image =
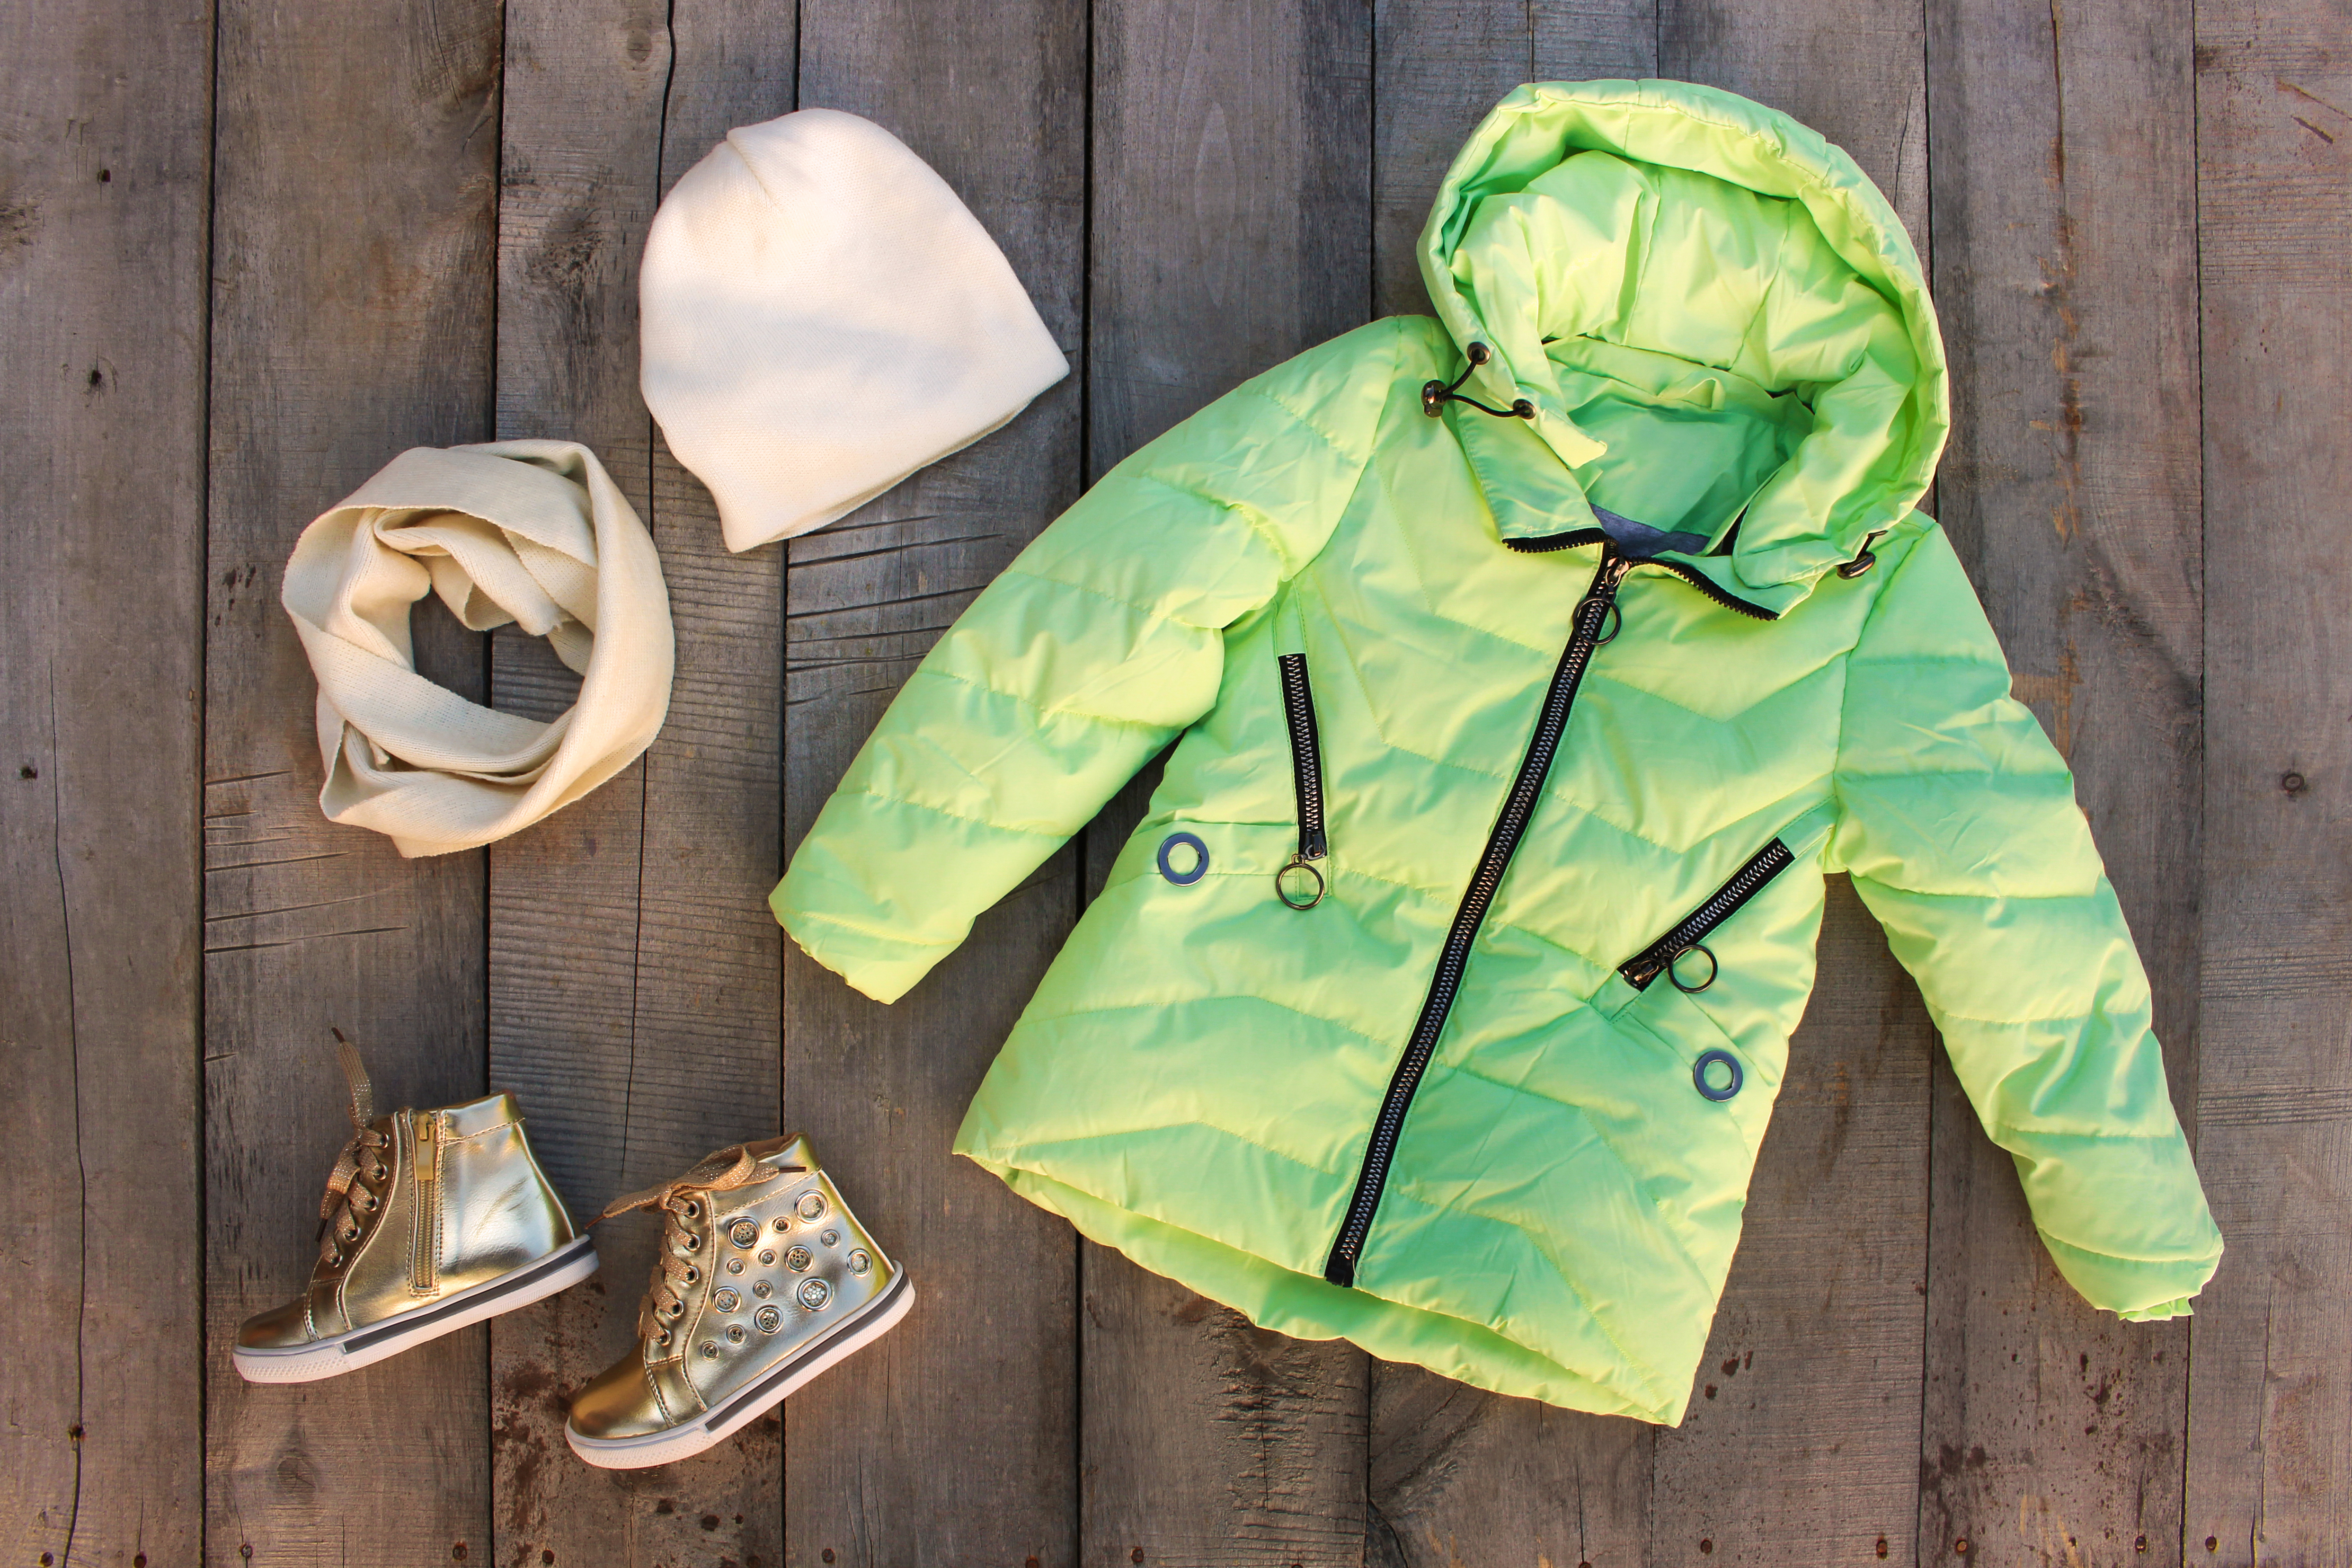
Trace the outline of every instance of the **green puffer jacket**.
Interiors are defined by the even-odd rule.
[[[1946,363],[1916,254],[1886,202],[1845,154],[1790,119],[1729,94],[1675,82],[1523,87],[1495,110],[1452,166],[1421,245],[1437,317],[1381,320],[1276,367],[1132,455],[1051,527],[974,602],[913,674],[801,846],[772,905],[801,946],[875,998],[899,997],[1171,739],[1165,782],[979,1090],[956,1148],[1097,1239],[1286,1334],[1333,1337],[1507,1394],[1678,1422],[1738,1237],[1747,1186],[1813,977],[1825,873],[1846,872],[1919,986],[1988,1134],[2012,1155],[2055,1265],[2091,1302],[2140,1320],[2184,1313],[2221,1249],[2166,1087],[2146,978],[2060,758],[2024,706],[1951,545],[1916,511],[1947,432]]]

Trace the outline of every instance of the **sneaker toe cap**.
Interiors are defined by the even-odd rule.
[[[238,1348],[252,1351],[296,1349],[313,1343],[305,1300],[299,1299],[247,1318],[239,1326],[236,1342]]]
[[[676,1424],[664,1411],[640,1356],[631,1354],[597,1375],[574,1396],[569,1416],[570,1429],[584,1438],[607,1440],[639,1437],[667,1429]]]

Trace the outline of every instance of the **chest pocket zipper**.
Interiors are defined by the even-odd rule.
[[[1327,886],[1322,873],[1314,863],[1328,855],[1319,742],[1306,659],[1303,653],[1285,653],[1277,656],[1285,717],[1292,753],[1299,843],[1292,859],[1275,873],[1277,895],[1287,907],[1301,911],[1313,908],[1323,898]]]
[[[1663,975],[1678,989],[1692,995],[1707,989],[1716,978],[1719,968],[1713,952],[1704,946],[1704,939],[1794,862],[1794,855],[1777,837],[1748,861],[1698,907],[1641,952],[1620,966],[1617,972],[1637,991],[1644,991]],[[1704,977],[1685,979],[1679,962],[1693,954],[1703,956],[1707,963]]]

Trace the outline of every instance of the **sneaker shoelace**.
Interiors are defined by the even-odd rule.
[[[369,1220],[382,1207],[382,1186],[391,1174],[382,1153],[392,1140],[375,1130],[372,1084],[358,1050],[337,1031],[338,1053],[349,1089],[348,1113],[355,1129],[331,1172],[320,1205],[320,1260],[329,1270],[340,1269],[345,1260],[344,1249],[361,1238]]]
[[[697,1260],[703,1241],[688,1224],[700,1219],[711,1195],[766,1182],[804,1169],[799,1166],[776,1167],[763,1165],[740,1145],[711,1154],[678,1178],[613,1200],[596,1218],[601,1221],[637,1208],[657,1208],[664,1214],[664,1228],[655,1269],[636,1323],[640,1338],[666,1348],[672,1341],[671,1326],[685,1313],[684,1291],[701,1282],[701,1269]]]

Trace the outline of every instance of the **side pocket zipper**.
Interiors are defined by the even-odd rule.
[[[1795,861],[1793,854],[1777,837],[1749,860],[1696,909],[1641,952],[1620,966],[1617,972],[1637,991],[1644,991],[1662,975],[1685,993],[1697,993],[1711,986],[1718,971],[1714,954],[1703,945],[1703,939]],[[1710,967],[1706,977],[1696,984],[1685,983],[1674,968],[1677,960],[1694,951],[1706,955]]]
[[[1312,862],[1328,855],[1319,745],[1305,654],[1285,653],[1277,656],[1285,715],[1292,753],[1299,844],[1292,859],[1276,873],[1277,895],[1287,907],[1304,912],[1320,903],[1326,889],[1325,877]],[[1313,879],[1311,890],[1304,885],[1305,877]]]

